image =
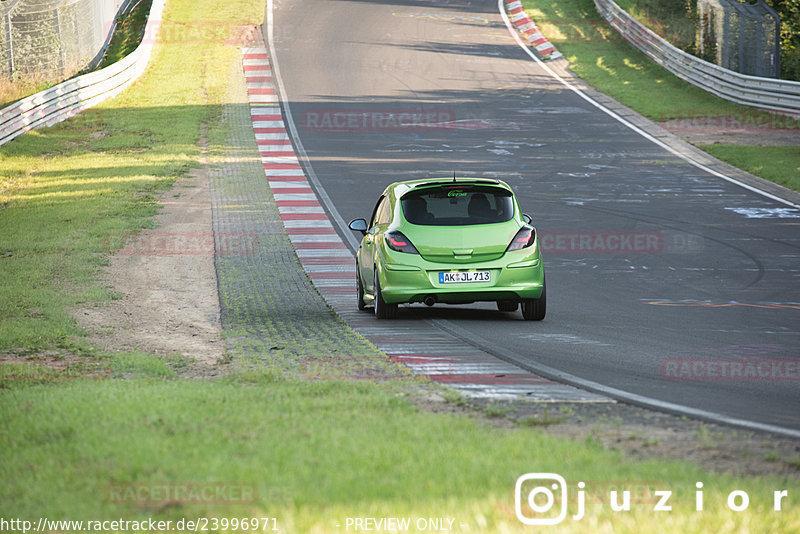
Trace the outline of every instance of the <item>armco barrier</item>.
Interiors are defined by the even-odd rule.
[[[118,94],[143,73],[148,63],[160,24],[163,10],[166,0],[153,0],[145,30],[145,35],[137,49],[123,59],[106,68],[65,81],[49,89],[26,98],[0,110],[0,145],[5,144],[25,132],[40,127],[53,125]]]
[[[800,113],[800,82],[750,76],[737,73],[700,59],[675,47],[637,21],[611,0],[594,0],[596,8],[602,17],[630,43],[644,53],[653,61],[688,82],[718,96],[737,103],[781,112]]]

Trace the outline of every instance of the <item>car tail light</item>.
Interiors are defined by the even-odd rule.
[[[404,234],[393,229],[392,231],[386,232],[384,236],[387,244],[390,249],[400,252],[415,254],[419,254],[417,250]]]
[[[519,250],[532,246],[534,244],[536,237],[535,229],[529,226],[524,226],[519,230],[505,252]]]

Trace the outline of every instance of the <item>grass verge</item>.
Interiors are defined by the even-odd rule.
[[[60,348],[76,354],[88,351],[69,309],[77,304],[112,299],[115,295],[95,282],[96,270],[123,241],[120,237],[152,225],[150,217],[158,212],[157,195],[197,164],[201,126],[219,115],[227,90],[226,80],[231,60],[239,51],[211,38],[203,41],[163,43],[156,48],[149,71],[125,94],[52,128],[33,131],[0,148],[0,264],[5,278],[0,290],[0,351],[39,351]],[[174,18],[169,24],[193,24],[194,18],[187,8],[171,4],[167,13]],[[215,17],[237,21],[235,2],[224,9],[214,7]],[[254,17],[261,16],[257,9],[249,7]]]
[[[800,147],[782,146],[748,146],[721,144],[714,144],[701,147],[707,152],[719,159],[729,163],[752,174],[757,175],[793,190],[800,191]]]
[[[800,512],[795,505],[798,482],[771,478],[747,479],[709,474],[687,463],[659,461],[633,463],[591,441],[572,444],[531,429],[499,429],[469,417],[424,413],[404,399],[406,388],[397,383],[307,382],[268,379],[240,381],[236,376],[214,382],[148,379],[80,381],[2,391],[0,440],[5,460],[0,467],[0,494],[5,516],[72,520],[107,519],[178,521],[183,518],[274,518],[283,532],[341,532],[351,517],[450,518],[457,532],[523,532],[529,529],[515,519],[513,492],[516,477],[529,472],[554,472],[565,476],[574,492],[576,480],[586,481],[586,518],[580,521],[567,520],[559,531],[584,533],[588,525],[597,532],[746,532],[755,524],[758,531],[789,532],[800,529]],[[616,513],[609,508],[609,489],[630,490],[634,499],[630,511]],[[734,513],[727,505],[728,494],[737,489],[748,493],[748,510]],[[655,512],[656,490],[672,490],[671,512]],[[790,491],[782,511],[773,511],[773,494],[777,489]],[[695,509],[697,481],[703,482],[703,512]],[[573,494],[567,506],[570,514],[579,512]]]
[[[240,51],[219,39],[174,44],[161,39],[146,75],[122,96],[56,127],[26,134],[1,149],[0,261],[6,282],[0,292],[0,351],[7,356],[0,371],[0,517],[30,520],[155,520],[273,518],[284,532],[343,532],[348,517],[410,517],[416,527],[428,519],[453,519],[452,530],[479,532],[528,532],[515,516],[513,489],[516,478],[526,472],[557,472],[572,482],[582,480],[603,498],[587,501],[587,519],[565,522],[564,532],[741,531],[757,524],[759,529],[786,532],[800,530],[800,508],[787,504],[782,512],[772,511],[773,490],[800,491],[796,480],[713,476],[686,462],[632,462],[594,442],[572,443],[529,429],[500,429],[470,418],[421,412],[408,401],[408,382],[300,381],[287,379],[265,359],[262,370],[248,369],[214,381],[179,379],[176,370],[186,363],[180,356],[164,360],[143,354],[99,355],[83,338],[68,310],[74,303],[114,298],[112,291],[97,285],[95,276],[120,234],[147,227],[158,208],[154,195],[184,175],[199,157],[197,143],[205,124],[212,133],[221,125],[221,105],[227,92],[227,76]],[[224,27],[227,20],[259,20],[264,5],[256,0],[220,3],[170,1],[164,24]],[[638,500],[628,512],[612,512],[605,495],[610,487],[630,488]],[[653,512],[654,495],[641,493],[654,485],[674,491],[670,513]],[[726,498],[733,489],[747,491],[751,501],[746,511],[732,512]],[[694,511],[696,481],[705,483],[704,512]],[[73,526],[45,528],[56,531],[79,530]],[[242,531],[246,529],[213,527],[214,531]],[[113,527],[106,530],[129,531],[133,528]]]
[[[736,123],[755,127],[797,129],[800,136],[800,121],[732,103],[712,95],[678,78],[652,62],[643,54],[630,45],[599,16],[592,0],[561,0],[557,2],[545,2],[541,0],[523,0],[524,7],[551,42],[556,45],[569,61],[571,70],[599,90],[654,121],[663,122],[674,120],[703,121],[717,117],[734,117]],[[749,158],[747,167],[741,166],[741,157],[731,157],[730,151],[700,146],[722,160],[767,179],[798,191],[797,170],[800,165],[800,147],[781,147],[781,157],[775,158],[775,152],[769,147],[743,147]]]

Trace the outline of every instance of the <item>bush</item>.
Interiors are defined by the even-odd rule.
[[[777,10],[781,19],[781,79],[800,81],[800,0],[767,0],[767,3]]]

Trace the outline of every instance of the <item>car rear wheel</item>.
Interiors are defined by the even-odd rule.
[[[522,302],[522,314],[524,319],[530,321],[540,321],[544,319],[546,314],[546,285],[544,285],[539,299],[527,299]]]
[[[504,312],[515,312],[518,308],[518,302],[514,301],[507,301],[497,301],[497,307],[499,311]]]
[[[375,314],[378,319],[393,319],[397,316],[398,310],[398,304],[392,304],[386,303],[383,299],[380,284],[378,277],[377,271],[376,269],[374,277],[374,306]]]

